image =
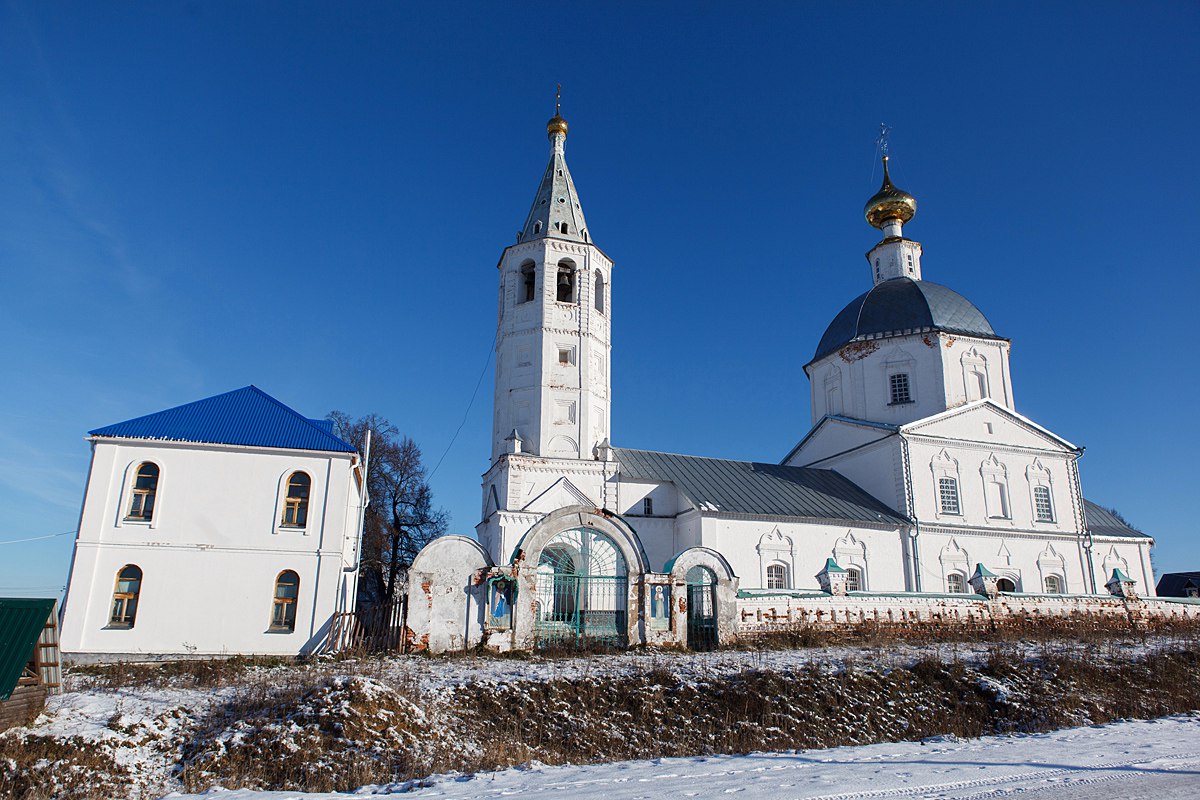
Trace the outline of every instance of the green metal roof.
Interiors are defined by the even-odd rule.
[[[15,688],[29,660],[56,602],[52,599],[0,598],[0,700],[8,700]]]

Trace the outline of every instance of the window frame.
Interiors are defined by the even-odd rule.
[[[129,493],[123,505],[125,512],[122,518],[123,523],[151,525],[155,522],[155,514],[158,508],[158,491],[162,475],[162,468],[157,462],[148,459],[137,462],[129,482]],[[153,486],[147,488],[137,485],[142,478],[142,470],[147,467],[152,467],[155,471],[153,478]],[[146,515],[145,508],[149,498],[150,513]],[[135,504],[139,507],[140,513],[134,515],[134,508]]]
[[[937,480],[937,492],[939,515],[963,517],[962,511],[961,494],[957,477],[946,475],[938,475]],[[947,487],[952,491],[953,509],[947,509]]]
[[[1062,577],[1056,573],[1053,573],[1043,576],[1043,592],[1046,594],[1060,595],[1065,593],[1065,582]],[[1051,582],[1055,583],[1055,588],[1051,589]]]
[[[312,496],[313,482],[312,476],[306,470],[298,469],[291,472],[287,477],[284,486],[283,499],[283,509],[279,524],[281,528],[292,530],[303,530],[307,528],[308,522],[308,515]],[[306,479],[307,485],[302,488],[303,494],[293,497],[292,491],[298,475]]]
[[[896,406],[912,404],[915,400],[912,391],[910,373],[897,371],[888,373],[889,406]]]
[[[286,569],[277,574],[273,586],[271,612],[268,633],[295,633],[296,623],[299,596],[300,578],[296,570]],[[280,586],[294,586],[294,594],[289,597],[280,597]],[[294,583],[283,584],[283,579],[289,575],[295,578]],[[277,624],[276,619],[283,619],[283,624]],[[277,613],[277,609],[282,609],[282,613]]]
[[[1056,523],[1052,493],[1050,487],[1044,484],[1035,484],[1032,488],[1033,505],[1034,515],[1034,521],[1040,523]],[[1039,502],[1041,494],[1044,494],[1044,502],[1046,510],[1045,516],[1042,514],[1041,505]]]
[[[790,580],[790,571],[787,565],[779,560],[768,564],[765,571],[766,575],[766,589],[787,590],[791,589]]]
[[[950,594],[966,594],[968,582],[964,573],[959,571],[945,573],[946,592]],[[957,580],[958,584],[957,589],[952,586],[952,579]]]
[[[141,590],[144,579],[144,573],[138,565],[130,563],[123,566],[117,571],[109,614],[108,629],[129,630],[135,627]],[[127,581],[136,581],[136,588],[132,591],[121,591],[122,580]],[[137,571],[137,578],[122,577],[130,569]],[[121,614],[116,613],[120,602]]]
[[[855,565],[845,567],[845,591],[865,591],[865,578],[864,570],[860,567]]]

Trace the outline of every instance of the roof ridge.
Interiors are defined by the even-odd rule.
[[[342,439],[314,424],[311,419],[302,414],[266,392],[254,384],[250,384],[242,389],[233,391],[241,391],[245,389],[249,389],[283,409],[302,421],[306,425],[319,432],[322,436],[333,439],[341,443],[349,446],[357,450],[352,444]]]

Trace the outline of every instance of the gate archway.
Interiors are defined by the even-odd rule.
[[[628,626],[628,571],[625,558],[617,544],[606,534],[589,527],[578,527],[558,532],[544,546],[538,559],[534,623],[535,645],[539,647],[601,645],[623,647],[627,644]]]
[[[689,649],[705,651],[716,649],[718,644],[716,606],[716,590],[717,578],[712,570],[704,566],[697,565],[690,568],[686,575],[687,599],[687,644]]]

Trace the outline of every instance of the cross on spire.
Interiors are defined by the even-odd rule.
[[[886,123],[881,122],[879,134],[875,141],[875,143],[881,155],[885,157],[888,156],[889,140],[891,129]]]
[[[556,108],[555,112],[556,116],[560,116],[561,102],[561,83],[557,84],[556,97]]]

